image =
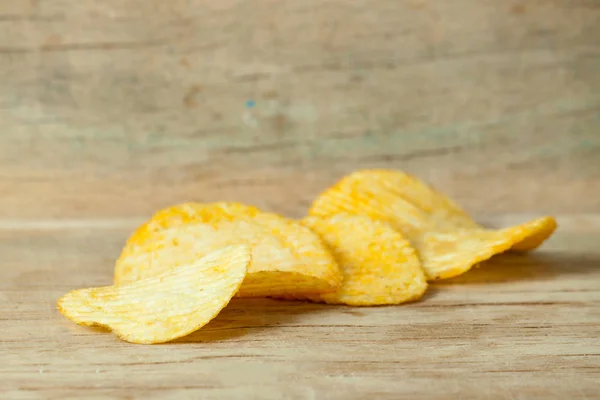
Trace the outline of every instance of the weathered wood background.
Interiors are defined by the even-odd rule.
[[[593,0],[480,1],[408,0],[281,0],[173,0],[169,1],[125,0],[0,0],[0,219],[146,216],[157,208],[187,200],[239,200],[292,215],[301,215],[314,195],[343,174],[358,168],[376,166],[400,168],[415,173],[449,193],[475,214],[600,212],[600,2]]]
[[[498,399],[598,399],[600,376],[600,251],[600,0],[0,0],[0,399],[136,398],[327,399],[467,398]],[[351,308],[269,300],[235,301],[207,327],[177,343],[155,346],[129,346],[110,335],[74,325],[55,310],[56,298],[73,288],[111,284],[114,261],[135,224],[158,208],[188,200],[238,200],[295,216],[301,215],[317,192],[354,169],[374,166],[405,169],[442,188],[483,221],[503,227],[523,220],[523,214],[555,214],[561,227],[537,254],[500,256],[460,278],[432,285],[422,302],[395,307]]]

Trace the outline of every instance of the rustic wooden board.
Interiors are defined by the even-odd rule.
[[[0,229],[0,399],[129,399],[133,398],[322,399],[474,398],[489,399],[593,399],[600,393],[600,258],[600,216],[588,216],[586,225],[577,217],[558,218],[563,229],[538,252],[528,256],[504,255],[457,279],[434,285],[422,302],[394,307],[358,308],[263,300],[235,300],[217,319],[198,332],[173,344],[146,346],[123,343],[108,333],[77,326],[64,318],[55,310],[55,300],[71,288],[111,283],[112,264],[131,228],[117,224],[91,228],[70,226],[36,229]],[[503,224],[509,221],[490,219],[492,223]]]
[[[420,175],[452,195],[474,213],[534,212],[600,212],[600,4],[594,0],[487,1],[403,0],[208,1],[78,0],[0,2],[0,217],[13,219],[145,216],[160,207],[191,199],[207,201],[233,199],[296,216],[302,214],[315,194],[343,174],[357,168],[376,166],[401,168]]]

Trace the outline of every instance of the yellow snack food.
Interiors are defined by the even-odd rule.
[[[283,298],[309,300],[331,304],[343,304],[355,306],[369,306],[398,304],[419,299],[427,290],[427,281],[415,251],[400,233],[384,222],[376,221],[364,216],[338,214],[328,218],[308,217],[301,222],[319,234],[336,258],[342,274],[342,282],[335,292],[303,296],[288,295]]]
[[[143,243],[152,238],[153,233],[169,228],[200,222],[215,226],[225,221],[233,221],[242,218],[249,218],[251,219],[264,212],[255,207],[235,202],[200,203],[188,202],[163,209],[156,212],[148,221],[137,228],[127,241],[125,248],[130,249],[133,245]]]
[[[156,274],[171,263],[185,264],[211,250],[228,244],[247,243],[252,249],[252,261],[245,280],[236,297],[262,297],[288,293],[317,293],[335,290],[341,278],[337,264],[318,236],[305,226],[272,213],[263,212],[256,208],[236,203],[215,203],[209,204],[187,203],[160,211],[149,221],[136,230],[125,246],[115,266],[115,283],[122,284]]]
[[[441,279],[453,277],[465,272],[475,264],[502,252],[512,249],[523,251],[535,248],[551,235],[556,227],[554,219],[550,217],[545,217],[512,227],[496,231],[485,229],[477,224],[453,202],[438,192],[407,174],[398,171],[378,170],[366,170],[353,173],[343,178],[332,187],[323,192],[312,204],[309,215],[316,216],[326,216],[344,213],[363,215],[387,221],[406,236],[417,251],[428,279]]]
[[[557,228],[557,222],[553,217],[549,216],[538,218],[527,223],[530,227],[530,231],[529,235],[519,242],[513,245],[510,250],[520,252],[525,252],[533,250],[537,248],[552,235]]]
[[[536,220],[523,224],[498,230],[469,229],[446,231],[427,231],[412,235],[412,242],[416,249],[422,262],[429,280],[451,278],[462,274],[481,262],[510,249],[516,244],[521,242],[534,235],[538,228]]]
[[[368,187],[372,187],[383,200],[392,201],[396,198],[401,198],[427,215],[436,222],[436,226],[451,228],[481,228],[458,204],[452,200],[424,182],[402,171],[377,169],[373,170],[363,170],[357,171],[343,178],[338,184],[348,195],[359,196],[365,192],[369,193]],[[381,201],[377,198],[373,198],[374,202]]]
[[[209,322],[226,306],[242,284],[251,260],[251,252],[249,246],[240,245],[224,247],[188,264],[166,269],[161,273],[129,284],[76,290],[66,294],[58,300],[58,309],[64,316],[81,325],[106,327],[123,340],[133,343],[150,344],[167,342],[194,332]]]

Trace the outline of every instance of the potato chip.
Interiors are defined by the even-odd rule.
[[[371,186],[377,190],[378,196],[384,196],[392,199],[398,197],[402,198],[435,220],[438,226],[453,228],[481,228],[478,224],[461,208],[452,200],[420,180],[404,172],[392,170],[364,170],[355,172],[344,178],[338,183],[339,187],[353,195],[360,195],[359,193],[364,191],[363,187]]]
[[[446,231],[428,231],[418,234],[412,233],[411,242],[416,248],[429,280],[451,278],[463,274],[477,264],[510,249],[517,243],[523,243],[525,239],[532,237],[538,229],[538,222],[534,221],[527,223],[499,230],[469,229]]]
[[[334,195],[340,198],[352,199],[352,203],[359,203],[364,207],[378,208],[382,204],[387,204],[390,208],[400,198],[422,213],[425,213],[430,221],[434,222],[437,229],[484,229],[453,201],[432,187],[412,176],[401,171],[376,169],[357,171],[345,177],[319,197],[313,204],[312,208],[326,212],[335,209],[335,202],[330,203]],[[554,218],[548,216],[527,222],[530,228],[535,225],[538,229],[528,229],[531,237],[523,237],[521,242],[514,244],[511,249],[517,251],[527,251],[535,249],[551,236],[557,226]],[[380,212],[380,214],[383,218],[387,218],[387,214]],[[353,208],[350,204],[346,208]]]
[[[162,273],[124,285],[81,289],[69,292],[58,300],[58,308],[64,316],[81,325],[106,327],[123,340],[133,343],[150,344],[167,342],[194,332],[209,322],[226,306],[242,284],[251,260],[251,249],[244,245],[224,247],[186,265],[164,269]]]
[[[513,251],[524,252],[533,250],[537,248],[553,234],[557,227],[557,221],[552,217],[546,216],[544,217],[538,218],[527,223],[530,227],[530,231],[529,235],[521,241],[512,246],[510,250]]]
[[[189,263],[203,254],[221,246],[245,242],[252,247],[252,261],[246,278],[236,297],[261,297],[287,293],[316,293],[332,291],[340,284],[341,276],[337,264],[318,236],[305,226],[275,214],[263,212],[256,208],[236,203],[218,203],[210,204],[186,203],[159,212],[131,236],[116,264],[115,271],[115,282],[121,284],[151,276],[163,270],[164,265]]]
[[[318,233],[335,256],[342,274],[342,283],[336,292],[304,296],[291,295],[283,297],[289,299],[294,298],[334,304],[343,304],[357,306],[368,306],[398,304],[419,299],[426,291],[427,281],[415,251],[400,233],[384,222],[376,221],[364,216],[338,214],[329,218],[308,217],[302,222]]]
[[[461,210],[449,200],[432,189],[401,172],[373,170],[367,170],[351,174],[323,193],[314,202],[308,214],[315,216],[326,216],[342,213],[366,215],[372,218],[388,221],[406,237],[417,250],[428,279],[442,279],[456,276],[467,271],[475,264],[514,247],[516,249],[530,249],[544,241],[555,230],[551,225],[554,220],[548,217],[531,221],[527,223],[497,231],[485,229],[476,224]]]
[[[131,236],[127,241],[126,248],[130,247],[130,245],[142,243],[151,238],[153,233],[160,231],[167,228],[200,222],[212,225],[218,224],[224,221],[230,221],[237,220],[241,218],[253,218],[262,213],[260,209],[252,206],[234,202],[221,202],[208,204],[189,202],[160,210],[155,213],[150,220],[140,226]]]

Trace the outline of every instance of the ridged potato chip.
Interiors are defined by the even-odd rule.
[[[417,234],[412,234],[412,242],[417,250],[429,280],[451,278],[463,274],[477,264],[512,248],[516,243],[520,243],[534,235],[538,228],[537,221],[531,222],[499,230],[469,229],[446,231],[428,231]]]
[[[361,192],[364,185],[379,185],[378,195],[393,201],[398,196],[428,215],[435,221],[437,226],[451,228],[481,228],[457,203],[417,178],[401,171],[378,169],[380,170],[364,170],[355,172],[342,179],[340,185],[351,191],[354,196]]]
[[[486,229],[474,221],[468,214],[453,201],[429,185],[402,171],[375,169],[357,171],[343,178],[331,188],[313,202],[313,208],[320,210],[326,210],[331,207],[328,194],[334,194],[362,202],[363,206],[377,208],[381,204],[392,204],[400,198],[429,217],[438,229]],[[555,219],[549,215],[526,223],[529,227],[536,226],[536,230],[530,229],[530,237],[524,237],[520,242],[513,245],[510,250],[521,251],[534,250],[553,234],[557,226]],[[388,215],[383,215],[384,219]]]
[[[305,218],[302,222],[321,236],[338,262],[342,276],[341,285],[335,292],[304,296],[289,295],[284,298],[357,306],[392,305],[417,300],[424,294],[427,288],[427,281],[415,251],[400,233],[384,222],[376,221],[364,216],[338,214],[328,218],[311,217]]]
[[[244,245],[224,247],[180,267],[166,268],[162,273],[128,284],[75,290],[61,297],[58,301],[58,309],[64,316],[81,325],[106,327],[124,341],[141,344],[150,344],[167,342],[189,334],[199,329],[211,320],[226,306],[237,291],[245,278],[248,266],[251,260],[251,249]]]
[[[357,171],[345,177],[332,187],[320,195],[312,204],[309,215],[316,216],[327,216],[339,213],[361,214],[376,219],[388,221],[406,237],[417,250],[428,279],[440,279],[451,278],[467,271],[475,264],[507,250],[530,250],[543,242],[554,230],[556,226],[554,219],[546,217],[501,230],[486,230],[470,219],[466,213],[450,200],[418,180],[398,171],[376,170]]]
[[[486,229],[478,224],[461,208],[452,200],[429,185],[401,171],[384,170],[366,171],[361,171],[367,175],[378,175],[380,179],[386,180],[389,186],[399,195],[435,220],[438,227],[450,229]],[[528,236],[523,236],[520,242],[513,244],[509,251],[530,251],[538,247],[553,234],[557,227],[556,220],[550,216],[544,216],[514,227],[522,226],[527,232]]]
[[[221,202],[204,204],[200,203],[190,202],[177,205],[160,210],[155,213],[150,220],[138,227],[135,232],[131,235],[126,244],[125,249],[130,248],[134,245],[143,243],[152,238],[153,233],[169,228],[199,222],[215,226],[225,221],[234,221],[243,218],[252,218],[264,213],[256,207],[235,202]]]
[[[236,297],[262,297],[288,293],[316,293],[332,291],[339,285],[341,278],[339,267],[318,236],[305,226],[272,213],[263,212],[256,208],[236,203],[215,203],[209,204],[187,203],[159,211],[150,221],[140,227],[128,241],[115,265],[115,283],[120,284],[151,276],[163,270],[164,265],[188,263],[208,251],[229,244],[246,243],[252,247],[252,261],[245,280]]]

